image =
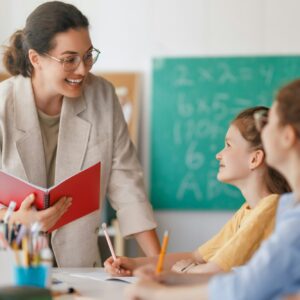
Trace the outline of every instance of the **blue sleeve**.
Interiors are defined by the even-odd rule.
[[[267,241],[263,243],[261,247],[246,266],[240,267],[234,272],[224,275],[215,276],[209,283],[209,299],[214,300],[254,300],[268,300],[282,293],[289,285],[293,285],[296,281],[300,279],[300,231],[298,230],[300,226],[300,214],[292,214],[289,216],[277,226],[276,231]]]

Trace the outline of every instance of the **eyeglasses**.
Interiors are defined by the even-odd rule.
[[[82,58],[79,54],[70,55],[70,56],[63,58],[60,59],[52,56],[47,53],[45,53],[46,56],[62,64],[63,68],[65,72],[71,72],[76,70],[80,64],[81,60],[87,68],[91,68],[95,63],[97,60],[100,53],[101,52],[97,49],[93,48],[90,50],[85,54],[84,54]]]
[[[262,110],[255,111],[253,115],[256,128],[260,133],[264,127],[268,122],[268,110],[264,109],[260,109]]]

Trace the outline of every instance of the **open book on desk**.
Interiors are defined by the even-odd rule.
[[[8,206],[11,199],[17,203],[16,209],[18,209],[23,201],[29,194],[34,193],[35,197],[34,205],[38,210],[47,209],[63,196],[72,197],[72,204],[67,211],[49,231],[50,232],[64,225],[99,209],[100,182],[101,164],[100,162],[70,177],[58,184],[48,189],[34,185],[0,170],[0,203],[6,206]]]
[[[129,277],[121,277],[112,276],[109,274],[100,270],[100,271],[89,272],[83,273],[71,273],[70,275],[74,277],[89,279],[99,281],[113,281],[125,283],[135,283],[138,279],[138,278],[133,276]]]

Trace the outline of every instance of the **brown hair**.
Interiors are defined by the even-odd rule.
[[[50,1],[39,6],[27,17],[25,28],[17,31],[11,36],[9,45],[4,53],[3,63],[8,72],[12,75],[17,75],[21,74],[25,77],[31,77],[33,68],[28,57],[28,53],[29,49],[33,49],[40,54],[44,54],[55,47],[53,39],[56,34],[61,32],[65,32],[70,29],[84,28],[88,28],[89,24],[88,19],[73,5],[58,1]]]
[[[244,139],[249,143],[251,148],[256,150],[260,150],[264,151],[261,139],[260,132],[256,129],[254,117],[254,113],[260,110],[264,110],[268,111],[269,108],[262,106],[258,106],[246,109],[237,115],[235,119],[232,122],[239,130]],[[268,189],[271,193],[283,194],[281,193],[291,192],[291,188],[283,176],[278,172],[274,169],[266,165],[265,181]]]
[[[281,88],[277,94],[276,101],[278,105],[277,108],[277,112],[279,116],[280,123],[283,125],[289,124],[293,126],[297,133],[300,138],[300,80],[298,79],[288,84]]]

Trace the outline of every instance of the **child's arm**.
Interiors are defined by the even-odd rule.
[[[134,275],[138,277],[143,280],[149,280],[154,281],[167,285],[186,285],[206,283],[211,279],[212,275],[206,274],[180,274],[176,272],[168,271],[163,271],[162,273],[158,274],[156,272],[155,267],[150,265],[146,265],[134,271]]]
[[[190,300],[197,300],[201,299],[204,300],[208,299],[208,290],[207,285],[198,285],[179,287],[178,286],[174,287],[168,287],[164,286],[152,281],[140,281],[125,288],[125,298],[128,300],[138,299],[143,300],[158,300],[162,299],[167,300],[183,300],[181,299]]]
[[[122,257],[118,257],[116,261],[113,261],[113,258],[111,257],[106,260],[104,264],[105,270],[109,273],[113,275],[120,276],[132,276],[132,272],[136,269],[140,267],[148,264],[156,266],[158,260],[158,256],[153,256],[151,257],[144,257],[134,258]],[[194,260],[195,258],[193,252],[181,252],[179,253],[170,253],[165,255],[164,264],[164,270],[170,270],[175,263],[180,260]]]
[[[299,300],[300,298],[300,294],[292,294],[294,295],[289,295],[285,297],[284,296],[284,300]]]

